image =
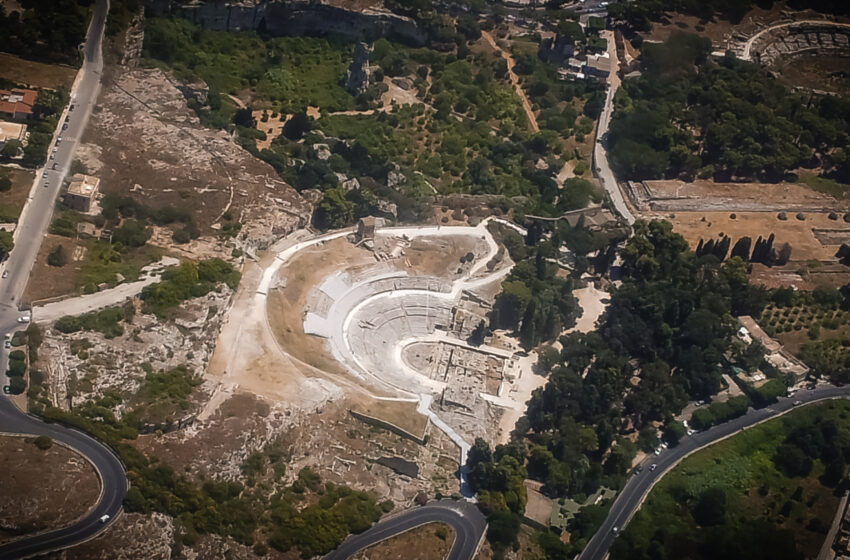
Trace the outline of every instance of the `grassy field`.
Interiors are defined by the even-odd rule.
[[[0,174],[8,176],[11,181],[11,189],[0,194],[0,223],[5,223],[16,222],[22,210],[31,189],[35,174],[31,171],[22,169],[12,168],[0,168]]]
[[[813,173],[808,172],[804,172],[799,174],[799,182],[804,183],[814,190],[834,197],[839,200],[845,199],[850,189],[850,185],[843,184],[831,179],[819,176]]]
[[[253,32],[234,33],[204,30],[184,20],[149,18],[146,23],[144,55],[156,64],[163,64],[175,70],[179,79],[201,78],[216,92],[234,94],[258,108],[268,108],[284,112],[303,110],[308,106],[317,106],[324,110],[335,111],[353,109],[354,99],[341,85],[349,62],[352,45],[343,41],[323,38],[298,37],[263,39]]]
[[[792,430],[801,427],[821,426],[830,420],[846,431],[850,417],[850,401],[837,401],[793,411],[782,417],[749,429],[689,457],[659,482],[612,550],[613,559],[652,557],[640,555],[652,551],[656,558],[710,558],[711,541],[725,531],[726,538],[743,539],[747,532],[741,528],[758,526],[753,532],[770,535],[772,543],[764,543],[765,551],[784,540],[796,543],[797,553],[788,550],[783,558],[815,557],[840,501],[832,489],[820,483],[819,478],[825,471],[821,459],[815,459],[808,476],[788,477],[774,464],[774,455]],[[718,490],[725,496],[725,510],[720,521],[700,525],[695,518],[700,518],[699,507],[706,492]]]

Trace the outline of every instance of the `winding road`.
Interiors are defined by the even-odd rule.
[[[580,555],[578,560],[602,560],[608,556],[609,550],[619,531],[623,529],[640,506],[652,487],[668,472],[687,456],[703,448],[735,434],[749,427],[784,414],[797,407],[835,398],[850,398],[850,386],[836,387],[832,385],[817,389],[800,392],[790,398],[783,398],[773,405],[757,410],[752,409],[745,415],[685,438],[676,447],[665,450],[657,457],[653,455],[643,462],[644,468],[656,463],[656,468],[653,472],[647,468],[631,477],[615,500],[606,519]]]
[[[380,522],[361,534],[351,536],[340,545],[337,549],[325,556],[325,560],[344,560],[351,557],[357,552],[382,541],[428,523],[439,522],[447,524],[454,530],[455,539],[446,560],[471,560],[478,548],[487,525],[485,518],[474,504],[467,502],[439,501],[420,507],[411,509]]]
[[[72,89],[71,104],[61,115],[60,123],[67,123],[65,130],[56,132],[50,149],[56,149],[43,172],[39,170],[14,234],[15,246],[1,269],[9,274],[0,281],[0,333],[11,333],[20,328],[18,306],[53,212],[54,204],[70,166],[79,139],[82,135],[97,97],[102,69],[101,45],[109,6],[108,0],[96,0],[84,48],[84,62]],[[83,518],[64,528],[22,538],[0,546],[0,560],[20,559],[72,546],[96,536],[108,526],[100,518],[108,514],[110,522],[120,512],[127,489],[127,481],[123,465],[113,452],[90,436],[59,425],[49,424],[23,413],[6,396],[0,396],[0,432],[28,436],[47,436],[72,448],[92,463],[103,485],[99,500]],[[8,350],[0,347],[0,364],[8,364]],[[9,382],[3,372],[4,385]]]

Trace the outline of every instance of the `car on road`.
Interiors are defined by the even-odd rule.
[[[42,173],[42,177],[45,178],[48,176],[48,172],[46,170]]]
[[[659,447],[654,450],[654,454],[657,456],[658,454],[659,456],[661,452],[661,448]]]
[[[615,534],[617,534],[619,532],[619,528],[618,526],[614,526],[612,529],[612,533]]]
[[[57,144],[62,141],[62,137],[60,135],[57,139]]]
[[[11,348],[11,341],[7,339],[5,342],[5,348]]]
[[[65,130],[68,128],[68,124],[66,123],[67,124],[63,124],[62,130],[64,131]]]
[[[75,106],[74,104],[71,104],[69,108],[69,112],[74,110]]]
[[[657,464],[653,463],[654,464],[651,464],[649,469],[651,472],[657,469]]]
[[[793,406],[797,406],[803,403],[801,402],[803,401],[798,400],[793,402]]]
[[[691,429],[688,429],[687,431],[687,435],[690,436],[692,436],[695,432],[696,434],[695,430]]]
[[[4,270],[2,274],[2,278],[6,278],[8,275],[8,270]]]
[[[634,470],[636,475],[643,471],[643,466],[641,465],[637,465]]]
[[[99,518],[100,523],[106,523],[110,518],[110,517],[107,513]]]
[[[23,316],[18,317],[17,322],[22,323],[27,323],[31,321],[31,317],[27,315],[23,315]]]
[[[53,160],[54,158],[55,160],[55,153],[51,153],[49,157],[49,159]]]
[[[58,163],[57,165],[57,163],[53,163],[52,168],[54,170],[58,169],[57,168]]]

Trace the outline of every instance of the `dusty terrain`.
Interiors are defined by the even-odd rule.
[[[101,178],[101,191],[127,195],[152,208],[171,206],[191,209],[194,220],[205,234],[212,234],[227,217],[244,224],[237,240],[247,247],[264,248],[274,239],[304,224],[310,208],[293,189],[281,181],[272,168],[240,148],[226,132],[203,128],[194,112],[187,107],[185,98],[171,78],[158,69],[132,69],[113,65],[105,70],[103,89],[77,156],[90,172]]]
[[[372,546],[356,554],[352,560],[443,560],[448,553],[454,540],[453,530],[445,524],[431,523],[412,530]]]
[[[12,185],[10,190],[0,194],[0,224],[7,220],[17,219],[29,195],[35,175],[34,171],[9,167],[0,167],[0,175],[7,175],[11,181]]]
[[[754,244],[759,235],[766,239],[771,233],[775,234],[774,248],[786,242],[792,246],[791,261],[803,261],[812,259],[832,261],[842,241],[821,244],[815,231],[838,230],[836,240],[846,236],[850,239],[850,225],[840,220],[830,220],[827,213],[805,213],[805,219],[801,221],[792,213],[787,216],[787,220],[779,220],[776,213],[766,212],[736,212],[734,220],[729,212],[678,212],[662,216],[673,224],[674,230],[679,233],[695,248],[700,240],[718,239],[724,234],[730,237],[733,245],[738,238],[745,236],[751,237]]]
[[[6,53],[0,53],[0,77],[4,78],[29,87],[55,89],[61,88],[70,89],[71,85],[76,77],[77,69],[69,66],[46,64],[28,60]]]
[[[771,68],[778,73],[781,81],[791,87],[802,85],[808,88],[843,95],[850,93],[850,55],[823,56],[819,54],[802,54],[784,58]]]
[[[100,492],[100,483],[93,467],[83,457],[63,446],[54,443],[48,450],[41,450],[34,444],[32,438],[0,436],[0,473],[0,497],[0,542],[21,535],[35,533],[65,526],[82,516],[95,504]],[[50,484],[44,484],[44,480],[50,480]]]

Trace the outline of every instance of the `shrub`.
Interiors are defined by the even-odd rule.
[[[830,212],[827,218],[834,221],[838,219],[838,215],[834,212]]]
[[[50,252],[47,257],[47,261],[48,265],[55,267],[60,267],[64,266],[67,262],[67,256],[64,249],[63,245],[56,245]]]
[[[53,444],[52,438],[45,436],[40,436],[35,438],[33,442],[35,446],[42,450],[46,450],[51,448]]]
[[[796,214],[796,219],[800,221],[804,221],[805,219],[805,214],[801,212]]]
[[[780,212],[777,216],[778,219],[782,221],[788,220],[787,219],[787,214],[784,212]]]

